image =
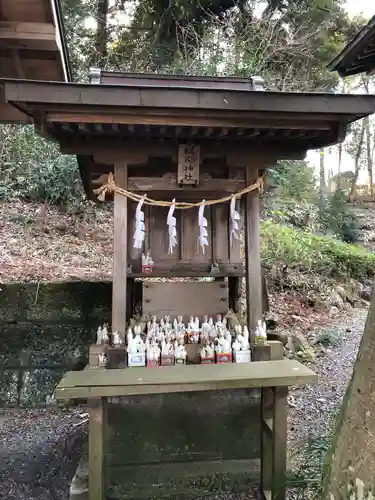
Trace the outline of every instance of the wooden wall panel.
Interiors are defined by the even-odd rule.
[[[211,217],[211,211],[210,207],[206,207],[204,214],[208,223],[207,229],[208,233],[208,240],[209,246],[205,248],[205,253],[203,254],[201,249],[198,245],[199,230],[198,223],[198,209],[196,208],[181,211],[181,229],[182,233],[181,242],[181,257],[182,261],[188,262],[192,261],[200,263],[208,263],[212,261],[212,231],[211,226],[212,222]]]
[[[150,207],[148,227],[148,242],[151,255],[156,265],[168,261],[172,263],[180,260],[180,237],[178,232],[180,224],[179,217],[179,211],[175,211],[175,216],[177,219],[177,232],[178,244],[175,248],[172,254],[168,254],[168,248],[169,240],[168,235],[167,216],[169,208],[167,207]]]
[[[229,257],[229,205],[228,204],[221,204],[212,206],[212,212],[213,226],[212,230],[213,248],[213,260],[220,262],[221,261],[227,261]]]
[[[225,203],[210,207],[207,207],[204,214],[208,221],[207,225],[209,246],[205,248],[204,255],[198,244],[198,210],[194,208],[186,210],[176,210],[175,215],[177,219],[177,235],[178,243],[172,255],[168,253],[168,229],[166,224],[168,207],[144,207],[146,232],[144,251],[150,250],[156,268],[171,269],[175,265],[192,263],[209,265],[213,262],[239,264],[241,260],[240,255],[240,242],[235,240],[230,245],[229,238],[230,231],[229,212],[229,205]],[[132,266],[134,272],[140,272],[142,251],[133,249],[133,236],[135,228],[135,215],[136,203],[131,202],[129,206],[128,247],[128,261]]]

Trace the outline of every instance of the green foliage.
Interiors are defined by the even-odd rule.
[[[325,330],[320,334],[315,342],[317,344],[319,344],[325,347],[334,346],[332,347],[337,347],[341,345],[342,345],[342,337],[338,334],[336,330],[328,331],[330,330]]]
[[[277,192],[280,197],[287,199],[293,198],[295,201],[313,203],[317,202],[316,179],[314,168],[305,161],[301,161],[283,160],[285,161],[280,161],[275,169],[268,169],[267,174],[271,182],[277,186]]]
[[[179,0],[171,3],[166,0],[117,1],[109,5],[106,28],[107,52],[103,58],[95,49],[95,32],[92,27],[96,23],[87,23],[87,19],[97,20],[97,0],[62,0],[67,36],[75,77],[86,79],[88,66],[95,64],[110,69],[135,72],[154,71],[167,73],[241,75],[261,74],[270,86],[281,90],[294,89],[299,91],[316,89],[325,90],[334,89],[338,82],[336,74],[327,70],[326,65],[340,50],[353,32],[352,25],[339,0],[269,0],[260,4],[258,0],[233,2],[233,0]]]
[[[262,225],[262,258],[265,264],[269,266],[281,263],[285,263],[291,268],[304,273],[319,274],[326,277],[345,281],[350,278],[362,281],[367,278],[373,278],[375,271],[375,255],[368,252],[363,248],[338,241],[326,236],[316,236],[309,232],[279,225],[266,220]]]
[[[319,214],[319,211],[317,205],[303,201],[298,203],[293,197],[286,198],[277,196],[268,196],[265,200],[263,215],[266,219],[269,219],[276,223],[292,227],[295,227],[315,232],[321,229]]]
[[[83,198],[81,182],[75,157],[62,155],[54,143],[46,140],[35,134],[32,126],[9,126],[1,126],[0,133],[2,148],[2,154],[0,158],[0,199],[23,199],[29,201],[45,201],[55,204],[69,204]]]
[[[358,237],[357,233],[358,229],[358,225],[354,214],[350,209],[347,203],[347,195],[343,190],[338,189],[327,198],[322,222],[327,230],[331,230],[337,237],[349,243],[357,241]]]

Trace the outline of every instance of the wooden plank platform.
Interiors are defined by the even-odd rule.
[[[291,360],[280,360],[278,361],[262,361],[245,364],[208,365],[148,368],[131,368],[110,370],[99,368],[94,368],[78,372],[68,372],[56,388],[56,399],[88,398],[180,392],[209,391],[207,390],[223,389],[275,387],[285,387],[293,385],[314,383],[317,379],[316,374],[311,370],[297,361]]]

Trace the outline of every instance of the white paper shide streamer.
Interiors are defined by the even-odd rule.
[[[175,199],[173,199],[172,204],[169,209],[168,213],[167,220],[169,239],[169,251],[168,249],[169,254],[172,254],[174,248],[177,244],[177,236],[176,221],[176,217],[174,217],[175,205]]]
[[[199,235],[198,239],[198,243],[202,250],[203,255],[205,251],[205,247],[209,244],[207,239],[208,235],[207,226],[207,219],[204,217],[205,201],[204,199],[199,207],[198,214]]]
[[[236,211],[236,200],[235,195],[232,195],[230,206],[231,229],[231,245],[234,239],[238,240],[239,238],[239,225],[240,215],[238,211]]]
[[[136,209],[135,220],[135,230],[133,238],[134,240],[133,247],[137,249],[141,249],[142,247],[145,236],[145,232],[144,213],[142,210],[143,205],[145,196],[139,201]]]

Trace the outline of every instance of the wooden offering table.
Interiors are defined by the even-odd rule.
[[[106,437],[108,397],[125,396],[224,390],[246,389],[257,388],[261,389],[261,481],[260,488],[264,500],[285,500],[287,412],[287,386],[312,383],[317,379],[313,371],[298,362],[289,360],[278,361],[263,361],[241,364],[226,364],[213,367],[208,365],[192,366],[161,367],[156,369],[143,368],[108,370],[95,367],[79,372],[68,372],[56,388],[56,398],[61,399],[88,398],[90,409],[89,432],[89,500],[105,500],[107,491]]]

